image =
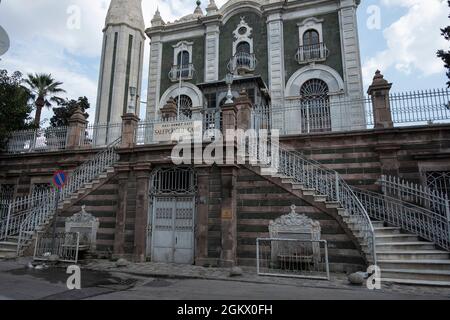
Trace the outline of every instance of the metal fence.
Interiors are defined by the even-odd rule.
[[[404,125],[411,124],[427,124],[437,122],[441,122],[450,120],[450,89],[435,89],[400,93],[395,93],[390,95],[390,104],[393,121],[396,124]]]
[[[34,260],[41,261],[47,261],[51,255],[57,255],[59,261],[63,262],[74,263],[78,263],[79,243],[79,232],[70,232],[56,233],[54,237],[52,233],[48,233],[38,232],[36,240],[34,254]]]
[[[450,219],[450,203],[447,194],[444,194],[436,190],[406,181],[397,177],[383,175],[378,182],[382,188],[383,194],[410,203],[429,209],[431,211],[441,215]]]
[[[274,129],[279,130],[281,135],[305,134],[331,132],[362,130],[373,128],[373,115],[372,102],[370,98],[340,98],[336,96],[331,96],[327,99],[321,99],[315,100],[307,99],[303,100],[298,98],[286,100],[283,105],[259,106],[254,106],[252,120],[254,129]]]
[[[68,127],[48,127],[50,128],[43,129],[29,130],[12,132],[8,140],[6,151],[9,153],[19,153],[42,152],[55,151],[65,149],[66,145]]]
[[[88,124],[85,129],[84,133],[81,137],[80,146],[85,147],[102,147],[106,146],[120,138],[122,133],[122,123],[113,123],[109,124]]]
[[[289,277],[315,279],[329,280],[330,278],[327,241],[323,240],[308,240],[288,239],[266,238],[258,238],[256,243],[257,257],[257,269],[258,275],[267,276]]]

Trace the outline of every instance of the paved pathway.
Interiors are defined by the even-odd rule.
[[[82,265],[82,290],[69,291],[66,286],[67,275],[64,268],[59,267],[42,270],[26,269],[27,258],[10,261],[0,261],[0,299],[118,299],[123,300],[134,299],[153,300],[157,299],[194,300],[204,299],[223,300],[231,299],[244,300],[270,300],[285,299],[289,300],[306,299],[369,299],[373,300],[412,299],[450,299],[450,290],[442,288],[417,287],[384,285],[381,291],[370,291],[363,287],[350,286],[343,275],[332,275],[332,281],[319,281],[265,277],[257,277],[252,270],[246,269],[243,276],[230,278],[228,269],[214,269],[198,267],[148,263],[142,264],[130,264],[125,267],[120,268],[110,261],[93,261],[86,265]]]

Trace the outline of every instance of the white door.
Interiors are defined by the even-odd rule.
[[[195,197],[191,196],[155,196],[153,201],[152,246],[151,254],[153,262],[164,262],[184,264],[193,264],[194,260],[194,225]]]

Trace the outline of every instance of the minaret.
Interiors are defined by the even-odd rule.
[[[95,124],[120,123],[122,115],[128,113],[140,114],[140,100],[142,81],[143,54],[144,50],[145,34],[145,25],[143,16],[141,0],[111,0],[105,23],[103,41],[103,45],[98,88],[97,106],[95,120]]]

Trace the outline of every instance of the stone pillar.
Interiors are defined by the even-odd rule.
[[[389,93],[393,83],[389,83],[384,78],[380,71],[376,71],[375,77],[374,77],[372,85],[369,87],[368,92],[372,99],[374,120],[375,128],[392,128],[393,126],[392,116],[390,106]]]
[[[162,119],[172,119],[177,117],[177,105],[174,99],[171,97],[160,111],[161,111],[162,117]]]
[[[222,124],[223,130],[223,134],[225,134],[226,130],[230,129],[235,130],[237,124],[236,120],[237,116],[237,109],[235,104],[225,104],[222,108],[222,120],[223,126]]]
[[[118,183],[119,187],[118,194],[118,205],[116,215],[115,231],[114,242],[114,251],[113,253],[114,257],[119,258],[124,257],[125,253],[125,233],[127,214],[128,183],[130,170],[129,165],[120,165],[115,167],[118,173]]]
[[[232,267],[237,265],[237,194],[236,190],[237,174],[237,168],[234,166],[221,167],[222,194],[221,211],[221,245],[222,249],[219,262],[219,265],[223,267]]]
[[[135,227],[134,252],[134,260],[137,262],[145,262],[146,252],[146,246],[148,231],[147,233],[149,201],[149,188],[151,169],[151,163],[140,163],[134,167],[136,178],[136,204]]]
[[[240,93],[239,97],[235,99],[235,103],[237,111],[236,121],[237,123],[237,129],[242,129],[245,131],[252,128],[252,103],[246,91],[244,90],[243,89]]]
[[[67,134],[67,138],[66,149],[75,149],[80,147],[81,142],[84,137],[86,126],[88,122],[85,117],[81,109],[77,108],[74,113],[69,120],[69,125]]]
[[[195,254],[196,252],[195,263],[196,265],[201,266],[206,265],[211,263],[208,258],[208,230],[209,208],[209,186],[210,174],[209,167],[198,167],[196,168],[198,183],[198,194],[197,215],[195,220],[196,224],[195,237],[196,237],[195,246]]]
[[[282,106],[284,102],[285,81],[284,48],[284,35],[282,13],[283,2],[279,1],[270,1],[272,4],[267,9],[267,27],[268,49],[269,87],[273,105]]]
[[[141,120],[135,114],[131,114],[129,113],[122,116],[122,140],[121,147],[126,148],[131,148],[135,146],[136,140],[136,132],[139,120]]]

